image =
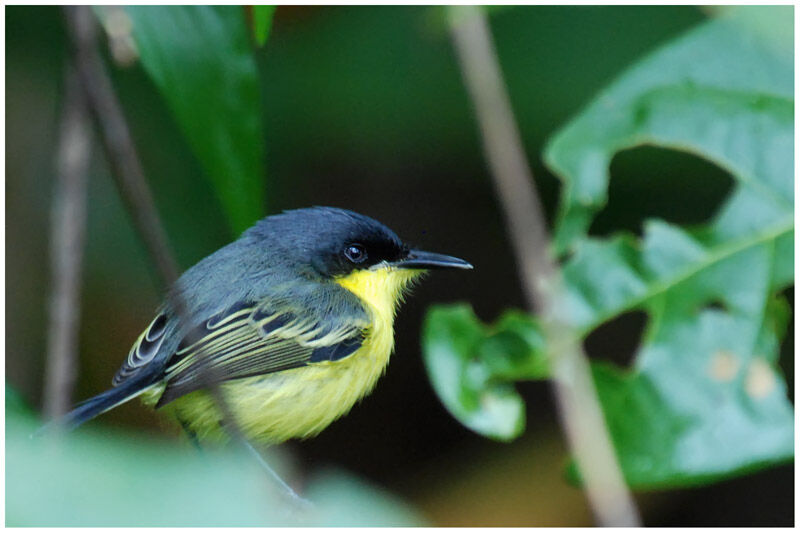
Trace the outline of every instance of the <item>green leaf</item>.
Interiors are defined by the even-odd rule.
[[[274,13],[277,6],[255,5],[252,8],[254,34],[256,42],[259,47],[264,46],[268,37]]]
[[[791,54],[780,53],[772,40],[763,38],[764,31],[756,31],[743,21],[768,18],[778,25],[792,17],[791,7],[738,9],[683,36],[636,65],[600,94],[588,108],[556,135],[545,151],[545,162],[565,181],[556,240],[557,249],[563,252],[585,233],[594,215],[607,202],[608,166],[614,154],[623,149],[649,144],[685,150],[705,156],[758,188],[760,180],[753,180],[752,173],[759,172],[763,180],[771,180],[771,175],[785,173],[787,158],[775,157],[775,153],[785,153],[786,121],[793,113],[793,66]],[[747,132],[757,132],[757,136],[774,138],[780,144],[774,147],[763,137],[758,144],[770,147],[766,154],[759,153],[756,145],[748,142]],[[771,187],[786,187],[786,179],[768,183]],[[785,165],[782,169],[761,168],[772,165]],[[717,126],[719,118],[727,119]],[[745,152],[736,153],[740,146]]]
[[[450,413],[469,428],[483,435],[500,440],[510,440],[522,433],[525,424],[524,403],[512,384],[519,379],[540,379],[547,376],[548,371],[543,351],[543,340],[538,326],[526,313],[508,311],[491,328],[484,325],[477,319],[469,305],[462,305],[438,306],[431,309],[426,317],[423,336],[423,355],[429,377],[438,396]]]
[[[161,92],[215,190],[228,217],[232,229],[237,235],[264,214],[264,152],[258,77],[242,8],[226,6],[136,6],[124,8],[134,24],[132,31],[143,67]]]
[[[31,436],[40,425],[6,386],[6,526],[71,527],[148,527],[297,526],[410,526],[425,525],[414,511],[394,497],[349,475],[338,472],[313,476],[304,492],[315,505],[307,511],[293,508],[274,481],[249,453],[209,448],[199,451],[185,443],[182,447],[168,440],[110,430],[83,429],[64,435]],[[268,462],[280,472],[283,465],[277,454],[269,454]]]
[[[594,364],[594,375],[604,411],[627,481],[635,487],[664,487],[703,483],[793,458],[793,411],[776,364],[790,311],[780,292],[793,282],[794,228],[793,179],[793,62],[784,43],[763,30],[766,20],[778,26],[792,17],[791,8],[734,9],[663,47],[621,76],[552,140],[545,153],[546,162],[564,181],[556,244],[558,252],[572,252],[563,270],[565,295],[559,299],[561,319],[575,328],[582,337],[610,319],[632,310],[645,311],[650,318],[632,369],[623,370],[608,364]],[[611,158],[620,150],[647,144],[687,151],[710,160],[730,172],[736,183],[733,191],[709,223],[689,230],[656,220],[646,221],[641,239],[621,234],[604,240],[586,236],[595,213],[606,204]]]

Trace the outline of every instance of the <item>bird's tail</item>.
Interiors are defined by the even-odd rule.
[[[73,430],[82,424],[103,413],[142,394],[153,386],[153,379],[132,379],[95,396],[81,402],[71,411],[59,419],[45,425],[38,433],[45,431],[53,425],[66,430]],[[146,378],[149,376],[141,376]]]

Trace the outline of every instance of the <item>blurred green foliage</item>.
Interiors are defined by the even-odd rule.
[[[164,98],[211,182],[229,221],[233,234],[237,235],[264,215],[264,147],[259,82],[243,8],[238,6],[130,6],[125,8],[132,21],[132,32],[141,62]],[[259,10],[256,20],[259,39],[266,39],[271,14]]]
[[[6,463],[6,525],[46,527],[282,526],[415,526],[423,524],[422,519],[407,506],[380,490],[344,473],[330,471],[322,473],[308,483],[305,492],[314,503],[310,508],[300,507],[287,499],[266,471],[261,468],[253,456],[244,451],[206,449],[199,451],[173,441],[145,440],[141,436],[119,432],[83,430],[66,435],[34,434],[42,424],[7,385],[6,390],[6,456],[14,458]],[[271,454],[268,460],[275,467],[278,456]]]
[[[546,161],[564,182],[556,230],[556,252],[568,253],[563,268],[563,290],[556,298],[558,320],[583,338],[608,321],[630,311],[645,311],[650,317],[632,368],[624,370],[608,363],[593,363],[597,390],[626,479],[634,487],[661,487],[699,484],[792,459],[794,444],[794,414],[776,363],[791,311],[780,292],[793,283],[793,140],[793,71],[791,42],[766,37],[763,28],[767,19],[778,35],[791,36],[791,8],[746,8],[731,10],[670,43],[628,70],[553,138],[545,152]],[[607,201],[609,166],[615,153],[645,143],[699,154],[729,171],[737,185],[709,223],[686,229],[658,220],[646,221],[642,238],[624,233],[601,239],[586,235],[596,213]],[[431,379],[445,406],[469,428],[497,438],[496,425],[508,422],[507,412],[483,410],[491,420],[474,423],[474,397],[490,393],[491,380],[469,394],[454,395],[452,381],[463,380],[464,368],[443,369],[456,353],[473,365],[488,365],[485,352],[463,340],[482,336],[482,324],[463,320],[463,308],[438,308],[429,313],[424,344]],[[541,347],[519,362],[520,380],[525,367],[553,348]],[[442,329],[457,320],[460,328]]]
[[[256,42],[259,46],[264,46],[267,40],[273,17],[276,6],[260,5],[254,5],[252,8],[253,31]]]

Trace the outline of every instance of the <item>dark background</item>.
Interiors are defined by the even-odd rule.
[[[513,444],[499,444],[471,433],[446,413],[428,383],[421,360],[419,332],[426,308],[433,303],[469,301],[483,320],[491,321],[505,308],[523,306],[511,252],[481,152],[476,127],[440,11],[431,7],[280,7],[267,46],[257,53],[262,85],[265,131],[267,212],[318,204],[345,207],[379,218],[412,244],[466,258],[477,267],[471,272],[437,272],[419,286],[397,317],[397,351],[377,391],[315,439],[287,444],[301,478],[305,472],[330,465],[346,468],[408,499],[435,525],[589,525],[591,519],[581,491],[564,482],[565,449],[548,384],[530,382],[519,387],[528,405],[528,431]],[[57,7],[8,7],[6,23],[6,380],[33,405],[40,405],[45,346],[49,211],[65,51],[64,29]],[[628,65],[671,38],[702,22],[709,14],[698,7],[501,7],[491,14],[492,29],[527,152],[549,215],[557,204],[558,182],[540,163],[544,141]],[[103,391],[160,300],[156,278],[114,188],[99,147],[95,146],[90,180],[88,241],[81,319],[81,360],[75,400]],[[112,72],[156,200],[183,269],[231,240],[219,204],[165,105],[139,65]],[[693,156],[650,147],[621,153],[613,160],[610,201],[591,229],[598,235],[621,229],[638,232],[644,218],[659,217],[678,223],[698,223],[710,217],[733,184],[727,173]],[[793,521],[793,464],[706,487],[637,495],[647,525],[791,525]],[[600,328],[585,341],[590,356],[624,364],[632,358],[644,322],[642,315],[628,314]],[[108,413],[94,423],[178,436],[176,430],[134,402]],[[793,337],[790,332],[781,359],[793,393]]]

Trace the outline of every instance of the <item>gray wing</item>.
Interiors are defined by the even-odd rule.
[[[340,360],[354,353],[361,345],[369,329],[369,316],[354,294],[334,284],[315,284],[310,287],[295,288],[286,293],[253,301],[242,301],[228,307],[199,323],[182,338],[176,349],[168,337],[176,334],[174,321],[165,310],[159,314],[133,346],[126,362],[114,378],[115,387],[148,366],[158,365],[160,378],[167,386],[158,403],[159,407],[187,393],[229,380],[277,372],[318,362]],[[173,345],[166,356],[159,354],[168,343]]]

